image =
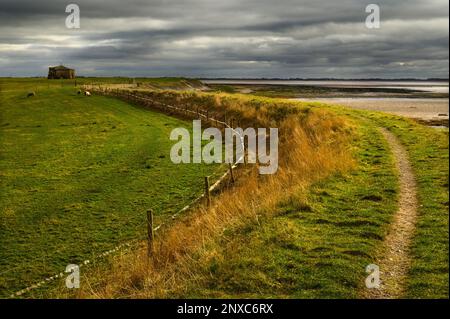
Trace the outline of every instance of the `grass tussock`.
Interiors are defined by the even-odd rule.
[[[193,104],[203,106],[208,105],[212,110],[237,116],[254,125],[265,125],[279,128],[279,167],[276,174],[265,176],[257,174],[257,165],[249,166],[238,171],[241,176],[232,188],[226,189],[213,198],[212,207],[200,206],[174,223],[158,235],[155,241],[153,258],[147,260],[145,242],[136,251],[116,257],[106,270],[104,264],[90,270],[90,274],[83,277],[83,284],[75,297],[112,298],[165,298],[182,294],[185,289],[199,278],[196,269],[201,268],[201,263],[209,263],[215,254],[211,247],[220,242],[227,230],[257,223],[260,218],[270,218],[277,210],[281,202],[288,200],[298,207],[306,207],[305,199],[301,196],[294,198],[285,196],[293,193],[300,194],[313,183],[333,173],[342,172],[352,167],[354,163],[348,148],[350,137],[351,125],[342,118],[322,110],[313,110],[306,106],[292,105],[286,102],[279,105],[276,100],[232,97],[225,94],[219,95],[192,93],[177,94],[171,91],[171,95],[162,95],[166,103]],[[59,298],[65,294],[63,290],[58,292]],[[154,92],[145,94],[160,94]]]

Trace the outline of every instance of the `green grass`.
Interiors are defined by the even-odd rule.
[[[213,257],[201,271],[201,275],[188,288],[188,297],[218,297],[233,298],[237,297],[272,298],[356,298],[363,287],[366,276],[365,267],[374,262],[393,215],[397,208],[398,184],[389,149],[386,143],[375,126],[368,122],[358,128],[358,136],[354,142],[355,147],[353,151],[358,162],[358,167],[351,174],[335,176],[316,184],[305,194],[290,194],[288,198],[279,204],[279,208],[274,217],[262,219],[246,226],[226,231],[221,242],[210,248],[217,250]]]
[[[448,188],[449,176],[449,128],[439,129],[425,126],[403,117],[374,112],[348,109],[349,108],[331,107],[337,112],[361,120],[370,120],[376,125],[387,128],[395,134],[407,151],[415,174],[418,187],[418,220],[412,246],[411,256],[412,260],[412,266],[407,278],[406,298],[449,298],[449,192]],[[315,105],[324,107],[323,103]]]
[[[0,296],[7,296],[13,292],[61,271],[70,263],[78,263],[128,240],[138,238],[146,233],[145,212],[148,207],[155,210],[157,224],[202,192],[205,176],[220,172],[219,166],[202,164],[182,165],[173,164],[170,159],[170,149],[174,142],[169,140],[170,131],[176,127],[190,127],[189,123],[158,113],[138,108],[115,99],[99,96],[88,97],[76,94],[76,89],[70,86],[48,88],[44,85],[39,87],[35,97],[25,98],[30,87],[36,86],[36,80],[23,80],[6,84],[2,78],[2,89],[0,96],[0,243]]]
[[[146,207],[153,207],[157,212],[157,224],[203,190],[203,176],[216,171],[217,167],[198,165],[173,165],[168,157],[171,143],[167,138],[171,128],[188,124],[167,116],[135,107],[111,98],[78,96],[73,82],[41,79],[0,79],[0,246],[0,296],[6,296],[11,292],[62,270],[70,262],[78,262],[127,240],[139,237],[145,233],[144,214]],[[219,243],[214,241],[210,244],[211,260],[199,263],[194,282],[188,282],[188,291],[174,297],[275,297],[298,298],[355,298],[364,288],[365,266],[375,260],[392,217],[397,208],[398,182],[390,152],[377,127],[388,127],[407,149],[418,182],[419,218],[411,252],[412,267],[407,280],[406,298],[448,298],[448,242],[448,130],[436,130],[399,117],[380,113],[308,103],[308,107],[326,107],[341,115],[356,119],[357,125],[353,151],[358,162],[358,168],[346,176],[334,176],[315,185],[303,194],[287,194],[272,218],[262,218],[243,227],[227,229]],[[160,79],[135,79],[162,88],[183,87],[185,79],[164,78]],[[82,78],[78,83],[129,83],[133,79],[115,78]],[[205,94],[203,100],[191,98],[208,106],[213,105],[214,94]],[[277,111],[294,103],[268,100],[268,104],[277,104]],[[27,99],[24,95],[31,90],[38,92],[36,97]],[[253,101],[250,94],[247,103],[261,103],[262,99]],[[237,102],[242,95],[229,95],[230,102],[236,96]],[[163,99],[165,93],[155,93],[155,97]]]
[[[448,189],[449,175],[449,129],[436,129],[417,124],[412,121],[376,114],[370,115],[377,123],[390,129],[399,139],[407,149],[416,177],[418,188],[419,214],[417,228],[412,247],[412,267],[407,280],[407,292],[405,297],[414,298],[449,298],[449,193]]]
[[[367,274],[363,271],[366,265],[373,262],[382,251],[382,242],[397,206],[398,182],[390,152],[377,127],[386,127],[394,133],[407,150],[418,184],[419,216],[410,254],[412,265],[406,281],[405,298],[448,298],[449,284],[449,196],[448,189],[449,171],[448,129],[435,129],[398,116],[311,103],[310,107],[326,107],[356,120],[360,139],[356,141],[355,156],[360,164],[358,170],[348,176],[337,176],[314,186],[307,196],[307,200],[300,199],[303,194],[292,194],[292,199],[280,204],[280,210],[274,218],[266,219],[239,229],[228,230],[218,248],[214,243],[210,251],[217,251],[201,270],[196,282],[189,285],[188,297],[227,297],[350,298],[360,296]]]
[[[19,87],[22,90],[28,90],[28,91],[53,88],[74,87],[84,85],[119,84],[129,84],[150,85],[154,88],[167,89],[189,89],[189,86],[194,87],[198,87],[202,85],[199,80],[172,77],[152,78],[138,78],[116,77],[78,77],[75,79],[55,79],[49,80],[44,77],[40,78],[0,78],[0,92],[16,91]]]

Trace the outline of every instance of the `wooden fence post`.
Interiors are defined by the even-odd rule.
[[[210,189],[209,182],[209,177],[207,176],[205,176],[205,196],[207,200],[207,206],[210,207],[211,205]]]
[[[153,253],[153,243],[154,237],[153,218],[153,212],[150,208],[148,211],[147,209],[147,222],[148,242],[148,247],[147,253],[148,251],[148,257],[152,257],[151,256]]]
[[[229,163],[229,168],[231,180],[234,185],[235,181],[233,170],[233,164],[231,163]]]

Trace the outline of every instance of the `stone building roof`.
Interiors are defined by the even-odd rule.
[[[73,70],[62,65],[58,65],[60,66],[50,67],[49,67],[50,69],[57,70]]]

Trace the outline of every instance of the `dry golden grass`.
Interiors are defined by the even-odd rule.
[[[166,298],[185,295],[189,286],[201,281],[204,274],[197,271],[203,263],[208,263],[215,255],[215,249],[223,233],[227,229],[255,222],[262,216],[269,218],[276,210],[276,206],[290,194],[298,194],[312,183],[333,173],[347,170],[354,165],[349,148],[352,128],[344,119],[324,110],[305,107],[295,103],[275,104],[276,100],[243,98],[222,94],[177,93],[171,92],[172,98],[170,102],[185,103],[201,98],[211,109],[225,111],[254,125],[265,125],[279,128],[279,168],[276,174],[265,176],[258,175],[256,165],[250,165],[237,171],[238,180],[234,186],[226,189],[214,197],[211,208],[201,205],[159,233],[155,240],[154,257],[148,261],[145,243],[134,251],[114,257],[109,269],[101,265],[88,271],[83,277],[83,284],[74,297],[83,298]],[[57,297],[67,297],[62,290],[57,292]],[[164,95],[167,103],[168,95]]]

